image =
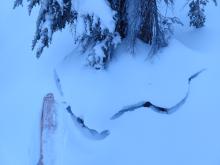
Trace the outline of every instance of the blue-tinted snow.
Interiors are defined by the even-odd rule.
[[[40,60],[36,59],[30,49],[35,27],[36,10],[30,18],[24,9],[19,8],[15,11],[12,10],[12,2],[5,2],[1,5],[0,16],[0,77],[0,97],[1,103],[0,114],[0,164],[9,165],[25,165],[36,164],[39,157],[39,122],[43,96],[49,92],[54,92],[57,102],[60,125],[60,133],[57,137],[57,164],[100,165],[119,165],[123,164],[130,165],[144,164],[157,165],[196,165],[216,165],[220,164],[220,135],[219,131],[220,119],[219,103],[220,93],[220,68],[219,48],[220,24],[217,19],[220,14],[220,7],[214,7],[210,4],[207,9],[207,24],[203,29],[197,30],[187,27],[186,12],[187,8],[182,9],[182,3],[176,10],[185,25],[184,27],[177,27],[175,35],[171,41],[169,47],[163,50],[153,60],[146,60],[146,54],[148,47],[139,41],[136,48],[134,57],[128,55],[126,47],[122,46],[115,52],[121,55],[115,58],[106,71],[95,71],[83,65],[82,57],[77,55],[77,51],[72,50],[72,39],[68,29],[55,35],[52,46],[45,51]],[[128,105],[147,99],[159,105],[171,106],[180,100],[184,95],[187,89],[187,77],[203,68],[208,69],[191,83],[189,97],[185,104],[174,114],[167,116],[143,109],[128,114],[114,121],[109,120],[112,114],[123,106]],[[71,105],[72,109],[77,116],[83,117],[89,127],[99,130],[109,129],[112,134],[102,141],[94,141],[83,136],[73,125],[72,121],[67,113],[62,113],[63,100]],[[54,68],[61,80],[64,97],[60,96],[54,80]],[[66,54],[70,54],[66,59],[62,61]]]

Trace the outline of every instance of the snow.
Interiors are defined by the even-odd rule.
[[[73,8],[77,10],[75,11],[78,11],[80,16],[82,16],[88,14],[93,14],[98,18],[100,18],[102,23],[101,26],[103,29],[107,27],[110,31],[111,32],[113,32],[115,27],[113,18],[115,14],[114,11],[112,11],[107,1],[108,0],[83,0],[85,1],[78,0],[74,0],[73,3]]]
[[[220,60],[219,53],[220,43],[219,39],[220,33],[220,23],[215,19],[220,13],[220,6],[214,7],[211,3],[207,8],[207,22],[205,27],[198,30],[189,28],[185,18],[187,10],[178,4],[176,11],[186,26],[178,26],[168,48],[162,49],[154,59],[147,59],[148,46],[138,40],[134,55],[130,55],[127,50],[126,43],[117,48],[115,56],[107,69],[102,71],[94,70],[84,65],[84,57],[80,56],[78,50],[72,50],[73,40],[67,29],[55,34],[50,48],[44,51],[44,55],[37,61],[30,47],[35,29],[35,19],[37,14],[34,10],[30,18],[24,9],[20,8],[14,11],[12,9],[13,3],[5,2],[0,11],[0,55],[1,59],[0,64],[0,106],[0,128],[1,132],[0,141],[0,164],[9,165],[24,165],[37,164],[39,157],[40,117],[43,98],[48,92],[53,92],[56,100],[59,126],[57,132],[55,150],[57,164],[100,165],[119,165],[123,164],[132,165],[138,164],[165,165],[192,165],[196,164],[203,165],[218,165],[220,161],[219,155],[220,149],[219,117],[220,113],[218,108],[220,95]],[[116,120],[110,120],[110,117],[123,107],[148,100],[159,106],[171,107],[185,96],[188,86],[188,78],[193,74],[203,68],[207,69],[191,82],[189,96],[185,103],[174,113],[170,115],[156,113],[150,109],[141,108],[133,112],[125,114]],[[89,138],[82,131],[73,121],[65,109],[69,104],[75,115],[82,118],[87,126],[100,132],[107,129],[112,133],[104,139],[99,141]],[[58,76],[61,84],[56,84]],[[62,91],[63,97],[59,92]]]

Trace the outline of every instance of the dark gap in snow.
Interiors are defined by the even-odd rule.
[[[191,81],[199,75],[204,71],[207,69],[203,69],[199,71],[192,75],[188,78],[188,89],[185,96],[175,105],[169,108],[159,106],[155,105],[149,101],[143,101],[130,106],[128,106],[119,111],[111,117],[111,120],[117,119],[118,118],[124,114],[124,113],[134,111],[142,107],[146,108],[150,108],[155,111],[160,113],[169,114],[173,113],[174,112],[183,105],[186,101],[188,97],[190,90],[190,85]]]
[[[95,140],[102,140],[106,138],[110,133],[110,131],[108,130],[104,130],[100,132],[97,131],[97,130],[89,128],[86,124],[85,126],[84,120],[82,118],[78,117],[72,112],[71,107],[72,106],[68,106],[66,109],[69,114],[70,114],[71,118],[75,124],[84,135],[89,138]]]

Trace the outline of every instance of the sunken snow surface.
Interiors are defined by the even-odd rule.
[[[220,137],[219,128],[220,122],[219,118],[220,114],[218,107],[220,77],[219,36],[220,23],[215,19],[220,13],[220,7],[214,7],[210,4],[207,9],[207,25],[203,29],[197,30],[187,27],[186,10],[180,5],[176,10],[185,23],[185,27],[178,27],[169,47],[163,50],[151,61],[145,61],[148,49],[146,45],[138,41],[134,57],[129,56],[126,46],[122,45],[116,50],[117,56],[106,71],[95,71],[83,65],[82,58],[76,51],[72,51],[72,39],[67,29],[55,35],[53,44],[44,54],[40,60],[36,60],[30,49],[30,44],[34,33],[36,10],[30,18],[24,9],[19,8],[15,11],[10,10],[12,5],[8,2],[3,2],[0,12],[0,19],[1,23],[0,30],[0,73],[1,77],[0,88],[1,111],[0,120],[0,164],[9,165],[25,165],[36,164],[39,157],[39,122],[43,96],[49,92],[54,92],[60,124],[60,133],[57,137],[56,152],[56,164],[76,165],[119,165],[123,164],[130,165],[142,164],[159,165],[192,165],[196,164],[203,165],[218,165],[220,161],[219,155],[220,151]],[[156,113],[150,110],[141,109],[132,113],[128,113],[114,121],[108,120],[112,115],[124,106],[148,99],[158,105],[171,106],[180,100],[184,95],[187,89],[187,77],[202,68],[208,69],[191,83],[189,99],[177,112],[169,116]],[[112,133],[105,139],[98,142],[83,135],[74,125],[69,116],[65,111],[66,105],[71,105],[72,109],[76,115],[82,117],[88,126],[99,131],[109,129]],[[54,81],[53,72],[55,68],[60,78],[64,96],[60,96]],[[67,58],[61,60],[68,54]]]

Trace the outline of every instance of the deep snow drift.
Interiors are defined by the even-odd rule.
[[[9,165],[25,165],[36,164],[39,158],[40,144],[40,117],[43,97],[50,92],[54,93],[59,121],[59,131],[55,140],[56,164],[69,165],[73,164],[82,165],[137,165],[141,164],[160,165],[192,165],[196,164],[203,165],[216,165],[220,164],[219,154],[220,150],[219,116],[218,101],[220,97],[220,59],[219,55],[220,47],[220,23],[216,19],[220,14],[220,7],[214,7],[211,3],[207,8],[207,22],[204,28],[197,30],[188,27],[186,16],[187,8],[182,8],[184,4],[179,4],[175,11],[186,26],[177,26],[168,48],[163,49],[153,60],[145,59],[148,46],[138,41],[134,55],[129,55],[126,46],[122,44],[116,51],[120,55],[113,59],[107,70],[103,71],[94,70],[84,65],[84,61],[76,49],[72,50],[73,39],[68,30],[55,34],[53,42],[50,48],[46,50],[40,60],[36,60],[30,49],[31,41],[34,33],[36,12],[32,17],[27,16],[27,12],[23,9],[12,10],[12,3],[4,2],[0,11],[0,54],[1,58],[0,65],[0,92],[1,107],[0,124],[1,135],[0,140],[0,164]],[[116,120],[110,120],[111,116],[125,106],[134,104],[141,101],[149,100],[158,105],[169,107],[174,105],[185,96],[188,86],[187,78],[203,68],[207,69],[191,83],[189,96],[186,102],[174,113],[170,115],[156,113],[150,109],[141,108],[131,113],[127,113]],[[74,114],[84,120],[85,125],[100,132],[104,130],[109,130],[110,134],[102,140],[93,139],[83,133],[79,127],[75,124],[66,110],[69,105]],[[55,81],[54,70],[59,78],[63,95],[62,97]]]

